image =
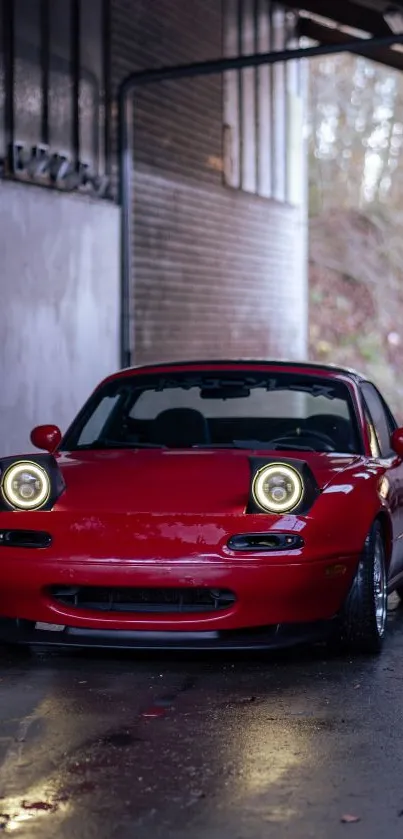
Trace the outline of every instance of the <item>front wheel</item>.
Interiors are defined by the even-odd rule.
[[[375,522],[372,527],[366,539],[364,548],[353,583],[342,610],[339,627],[338,638],[341,646],[355,653],[376,654],[380,652],[385,634],[387,614],[387,576],[384,541],[381,527],[379,522]]]
[[[401,585],[399,585],[395,590],[395,591],[403,603],[403,586]]]

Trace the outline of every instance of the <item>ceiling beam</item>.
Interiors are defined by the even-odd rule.
[[[377,12],[372,9],[366,9],[347,0],[308,0],[282,0],[282,4],[294,9],[303,9],[314,14],[333,20],[337,23],[346,26],[365,31],[377,36],[388,35],[391,31],[382,14]]]
[[[318,23],[308,18],[300,18],[298,24],[298,34],[302,37],[307,37],[323,44],[342,45],[351,41],[351,37],[337,29],[332,28]],[[379,48],[365,49],[365,39],[363,39],[363,48],[355,48],[352,52],[363,56],[372,60],[386,65],[398,70],[403,71],[403,54],[387,48]]]

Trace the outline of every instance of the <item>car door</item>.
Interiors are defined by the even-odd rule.
[[[361,390],[368,424],[372,455],[384,461],[387,470],[386,474],[390,485],[390,508],[392,513],[393,525],[394,548],[390,570],[390,578],[403,570],[403,460],[391,449],[391,435],[397,425],[392,414],[375,386],[368,382],[361,385]]]

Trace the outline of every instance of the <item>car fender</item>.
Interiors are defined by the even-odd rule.
[[[397,501],[389,484],[385,479],[385,468],[375,464],[371,469],[365,469],[353,467],[342,471],[322,489],[307,517],[306,539],[310,542],[314,539],[315,543],[331,546],[334,554],[356,553],[358,557],[363,550],[368,533],[374,521],[380,518],[385,536],[385,545],[388,562],[391,557],[394,539],[393,512]]]

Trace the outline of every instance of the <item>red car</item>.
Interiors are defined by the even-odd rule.
[[[378,652],[385,633],[388,591],[403,591],[403,433],[375,386],[354,372],[306,363],[212,361],[156,365],[125,370],[106,379],[95,391],[63,437],[55,425],[34,428],[31,442],[46,453],[0,459],[0,640],[9,643],[148,648],[270,648],[329,637],[356,651]]]

